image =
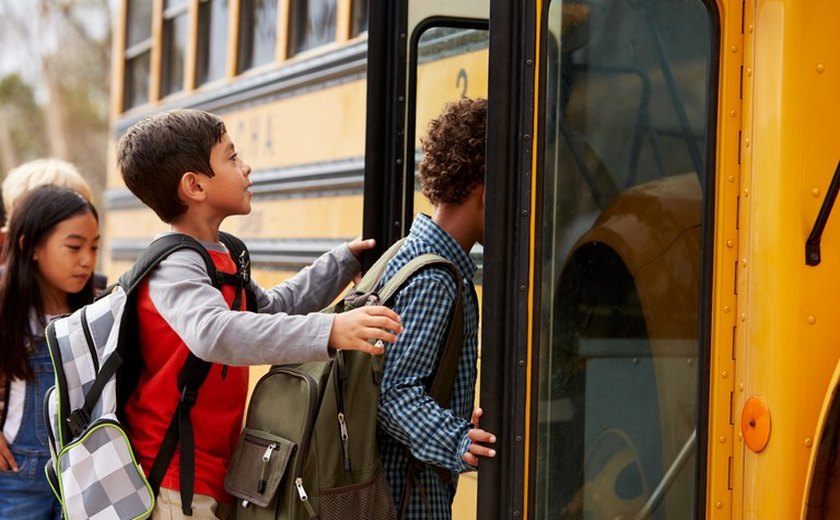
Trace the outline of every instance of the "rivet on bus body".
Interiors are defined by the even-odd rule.
[[[824,65],[822,64],[818,64],[816,68],[817,72],[819,73],[823,73],[825,69]]]
[[[746,268],[747,266],[747,259],[745,258],[741,260],[741,263],[742,267]]]
[[[806,438],[805,441],[805,446],[811,448],[813,444],[813,442],[811,438]]]
[[[750,191],[749,193],[749,188],[745,188],[744,191],[744,198],[749,197]]]
[[[735,118],[737,114],[738,113],[734,110],[731,110],[729,114],[731,116],[729,117]]]
[[[820,193],[820,191],[818,188],[814,188],[811,193],[813,197],[819,197]]]
[[[751,143],[749,138],[746,138],[745,141],[745,147],[749,148]]]
[[[746,318],[746,316],[743,312],[740,316],[740,320],[743,322],[745,322]]]
[[[809,324],[814,325],[816,322],[816,317],[812,315],[810,316],[808,316],[807,320]]]
[[[754,29],[754,27],[752,24],[748,26],[748,31],[749,33],[753,33]]]
[[[692,358],[688,358],[687,360],[686,358],[686,363],[688,366],[692,366],[693,364],[693,360]]]
[[[729,182],[733,182],[735,181],[735,177],[733,176],[729,176],[728,179]]]
[[[728,371],[723,371],[721,374],[722,378],[726,379],[727,377],[728,379]]]
[[[732,45],[730,48],[731,52],[736,53],[738,51],[738,47],[736,45]]]
[[[515,438],[516,442],[520,442],[522,441],[522,437],[518,435]]]
[[[733,248],[735,244],[733,240],[728,240],[726,244],[728,248]]]
[[[525,366],[525,362],[524,360],[520,360],[518,363],[518,364],[520,367],[524,367]]]
[[[739,391],[742,392],[744,391],[744,385],[743,383],[739,383]]]
[[[715,507],[718,509],[722,509],[723,507],[723,503],[721,502],[716,502]]]
[[[527,59],[526,62],[527,65],[530,66],[533,64],[533,60],[531,59]]]
[[[524,140],[526,141],[530,140],[530,134],[524,134],[523,137]]]
[[[739,442],[742,442],[743,440],[743,434],[742,432],[738,432],[738,438]]]
[[[528,210],[522,210],[521,214],[523,217],[527,217],[528,215]]]
[[[633,359],[632,357],[632,364],[634,365],[638,365],[639,363],[639,359],[638,357],[634,357]]]
[[[746,70],[746,74],[749,78],[752,74],[752,72],[751,68],[747,68]]]
[[[725,313],[729,313],[731,310],[732,309],[728,306],[724,306],[723,309],[723,310]]]
[[[526,290],[526,286],[521,284],[519,288],[520,292],[525,292]]]
[[[721,443],[725,443],[726,442],[726,438],[725,436],[721,436],[719,439],[720,444]]]

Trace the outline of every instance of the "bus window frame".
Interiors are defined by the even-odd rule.
[[[161,32],[160,36],[161,58],[158,72],[159,76],[157,99],[161,99],[190,90],[188,83],[192,84],[187,70],[190,59],[189,54],[194,45],[195,35],[192,34],[191,27],[192,7],[191,2],[185,2],[181,4],[165,8],[161,14]],[[170,61],[174,58],[173,53],[177,47],[175,39],[177,20],[183,16],[185,24],[184,44],[181,59],[180,81],[173,81],[169,78],[167,69],[172,65]]]

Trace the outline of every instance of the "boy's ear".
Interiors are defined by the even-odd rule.
[[[206,192],[204,184],[206,176],[198,174],[194,172],[187,172],[182,175],[179,183],[178,190],[180,198],[186,202],[191,201],[203,201],[206,196]]]

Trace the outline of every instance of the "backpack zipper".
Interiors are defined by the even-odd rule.
[[[303,472],[311,436],[311,433],[314,426],[318,407],[318,386],[316,380],[311,376],[303,372],[288,368],[283,368],[277,367],[270,370],[263,379],[267,378],[274,374],[285,374],[302,380],[305,384],[309,392],[309,399],[307,405],[307,414],[306,421],[303,428],[298,453],[298,459],[296,460],[294,469],[295,483],[299,498],[309,514],[311,518],[318,518],[314,510],[308,499],[308,495],[303,485]]]
[[[337,419],[338,420],[343,461],[344,471],[351,472],[351,461],[349,455],[349,435],[345,419],[344,408],[344,383],[347,377],[343,354],[342,352],[338,352],[333,367],[333,375],[336,397]]]

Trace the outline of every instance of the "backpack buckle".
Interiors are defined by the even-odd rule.
[[[75,437],[85,429],[90,421],[90,414],[83,408],[79,408],[71,412],[65,421],[73,437]]]

